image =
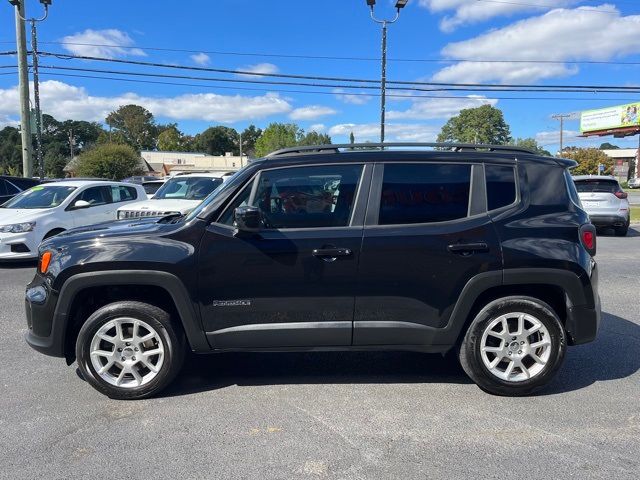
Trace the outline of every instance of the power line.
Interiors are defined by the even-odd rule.
[[[46,72],[46,75],[52,76],[74,78],[85,78],[146,84],[155,84],[177,86],[203,87],[212,89],[233,90],[251,91],[281,93],[295,93],[329,95],[335,95],[335,92],[323,91],[271,89],[247,87],[237,87],[201,84],[193,84],[178,82],[170,82],[147,80],[121,78],[92,75],[69,74]],[[568,97],[482,97],[431,95],[388,94],[389,97],[412,99],[450,99],[487,101],[492,100],[518,100],[549,101],[606,101],[617,102],[628,101],[628,99],[620,98],[592,98]],[[347,95],[375,97],[381,95],[378,93],[362,93],[354,92]]]
[[[80,55],[71,55],[47,52],[39,52],[40,55],[53,57],[65,60],[74,59],[90,60],[132,65],[149,66],[171,69],[212,72],[239,75],[261,77],[287,78],[292,79],[350,82],[365,83],[378,85],[380,80],[346,77],[330,77],[294,74],[252,72],[248,71],[207,67],[199,67],[171,64],[165,64],[154,62],[149,62]],[[540,89],[545,88],[578,88],[593,91],[605,90],[628,91],[636,91],[638,87],[598,85],[545,85],[523,84],[496,84],[429,82],[413,81],[394,81],[388,80],[388,84],[403,85],[473,87],[520,88]]]

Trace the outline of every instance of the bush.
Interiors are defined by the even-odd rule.
[[[78,158],[78,162],[77,175],[84,177],[94,177],[118,180],[143,173],[142,172],[139,154],[131,147],[127,145],[115,144],[103,144],[81,154]]]

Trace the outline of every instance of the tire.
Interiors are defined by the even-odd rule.
[[[479,312],[468,329],[459,350],[459,359],[462,367],[469,377],[483,390],[492,394],[504,396],[525,396],[546,385],[554,376],[564,360],[567,343],[565,331],[557,315],[549,305],[535,298],[520,296],[512,296],[499,299],[490,303]],[[527,335],[535,326],[537,330]],[[505,321],[508,329],[505,334]]]
[[[156,306],[134,301],[122,301],[107,305],[99,309],[90,316],[81,328],[76,343],[76,356],[81,374],[95,389],[113,399],[141,399],[151,397],[159,392],[172,382],[181,369],[184,360],[186,342],[182,330],[175,328],[168,313]],[[91,353],[98,351],[102,354]]]
[[[624,226],[615,228],[615,235],[618,236],[623,237],[627,235],[629,229],[630,223],[630,219]]]

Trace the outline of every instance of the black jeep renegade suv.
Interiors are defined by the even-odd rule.
[[[600,321],[594,230],[581,206],[569,172],[573,161],[539,156],[514,147],[431,144],[364,145],[302,147],[273,153],[238,172],[187,216],[126,220],[66,232],[41,244],[38,271],[26,290],[27,343],[43,353],[77,361],[82,375],[92,386],[110,397],[125,399],[150,397],[169,384],[180,370],[187,349],[197,353],[243,351],[364,350],[375,349],[456,352],[466,373],[485,391],[502,395],[525,395],[549,382],[563,362],[566,346],[594,341]]]

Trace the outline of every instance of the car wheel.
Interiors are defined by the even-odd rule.
[[[175,378],[183,363],[185,352],[185,341],[183,332],[175,328],[168,313],[160,308],[145,303],[130,301],[123,301],[104,306],[90,316],[80,330],[76,344],[76,355],[80,371],[85,379],[100,392],[114,399],[140,399],[150,397],[163,389]]]
[[[550,306],[536,298],[512,296],[496,300],[490,303],[479,312],[469,327],[459,350],[459,357],[462,367],[472,380],[482,389],[492,394],[508,396],[518,396],[527,395],[548,383],[561,365],[566,351],[566,334],[558,317]]]
[[[629,233],[628,232],[630,224],[630,219],[624,226],[615,228],[615,235],[618,236],[625,236]]]

